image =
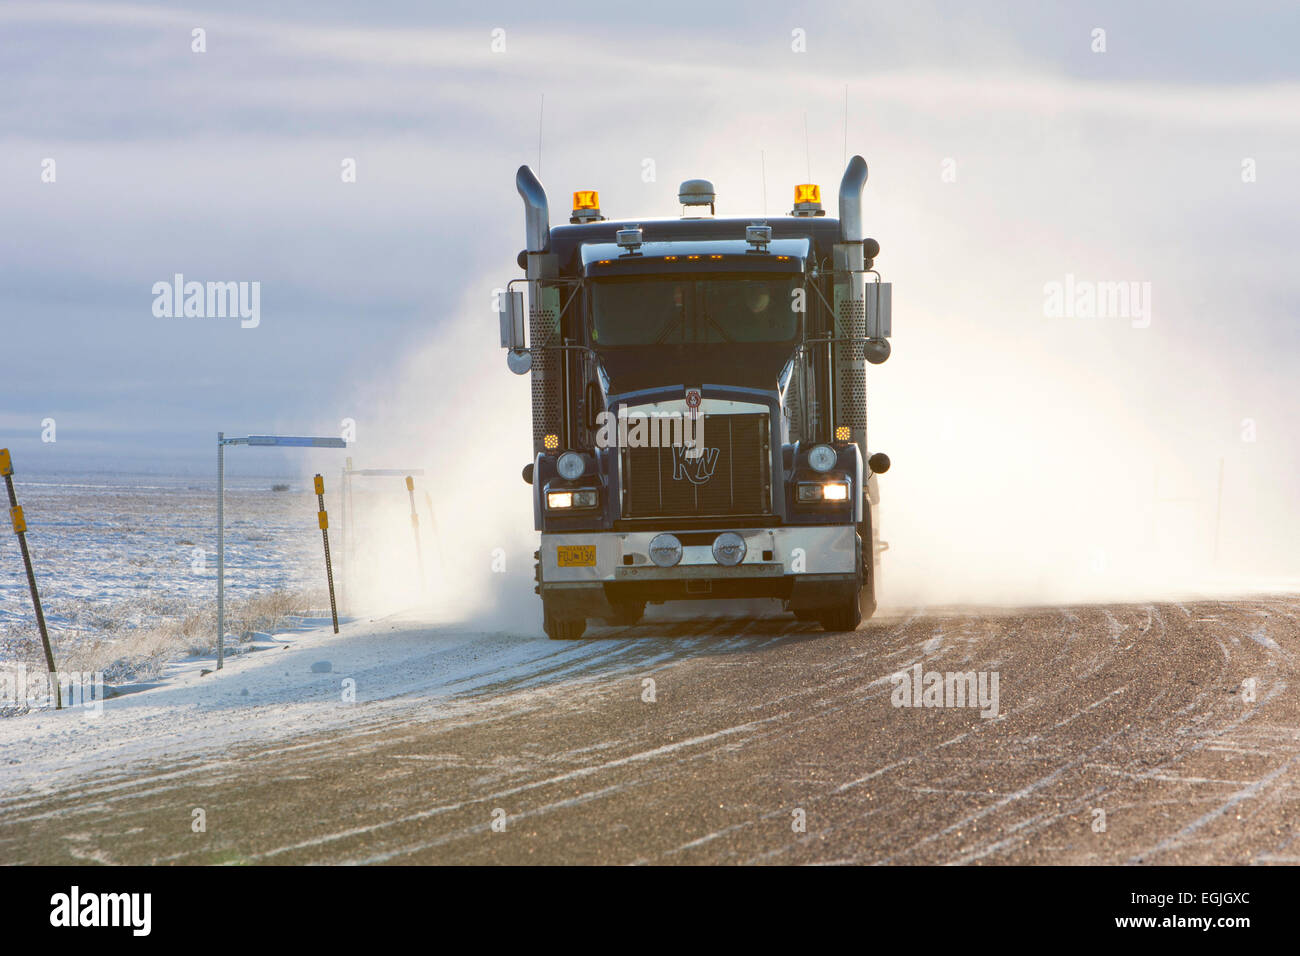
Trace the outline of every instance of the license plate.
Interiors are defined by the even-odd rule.
[[[557,545],[557,564],[561,567],[596,567],[596,545]]]

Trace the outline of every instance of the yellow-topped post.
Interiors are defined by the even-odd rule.
[[[10,518],[14,533],[17,537],[26,572],[39,631],[56,702],[56,709],[61,709],[61,688],[59,684],[54,658],[37,586],[30,554],[26,540],[27,525],[23,511],[17,500],[13,479],[12,456],[7,448],[0,448],[0,473],[5,481],[10,507]]]
[[[318,524],[322,533],[328,589],[329,593],[333,628],[334,633],[338,634],[338,619],[328,537],[328,518],[323,499],[324,491],[324,482],[321,473],[314,476],[314,489],[318,499]]]

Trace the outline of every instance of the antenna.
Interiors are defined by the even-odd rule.
[[[766,190],[765,169],[765,151],[760,151],[761,172],[762,190],[762,205],[764,218],[766,219],[767,215]]]
[[[539,110],[538,150],[537,173],[540,178],[541,174],[542,138],[542,128],[544,112],[544,93],[542,93],[540,101]]]
[[[807,180],[811,182],[811,169],[809,145],[807,113],[805,110],[804,115],[805,149],[806,153],[807,176]]]
[[[844,143],[842,164],[847,166],[847,141],[848,119],[848,83],[845,84],[844,107]]]

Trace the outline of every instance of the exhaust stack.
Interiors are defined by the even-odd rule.
[[[859,155],[855,155],[849,162],[840,185],[839,197],[840,241],[848,243],[860,243],[865,237],[862,212],[861,195],[868,177],[868,168],[864,159]]]
[[[549,245],[549,211],[547,199],[543,186],[527,165],[522,165],[517,172],[516,179],[517,190],[524,202],[526,215],[527,251],[539,253],[545,251]]]

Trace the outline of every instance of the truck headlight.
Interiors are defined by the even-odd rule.
[[[837,461],[836,452],[829,446],[820,444],[812,447],[808,454],[808,464],[815,471],[824,473],[834,468]]]
[[[573,490],[547,491],[547,507],[551,510],[559,510],[577,508],[595,508],[599,502],[599,495],[597,489],[577,489]]]
[[[585,462],[582,456],[572,451],[567,451],[559,456],[556,466],[558,472],[561,477],[569,481],[573,481],[582,476],[585,470]]]
[[[841,481],[830,481],[826,482],[802,482],[797,487],[797,501],[801,503],[813,503],[821,501],[847,501],[849,496],[849,486],[847,482]]]

